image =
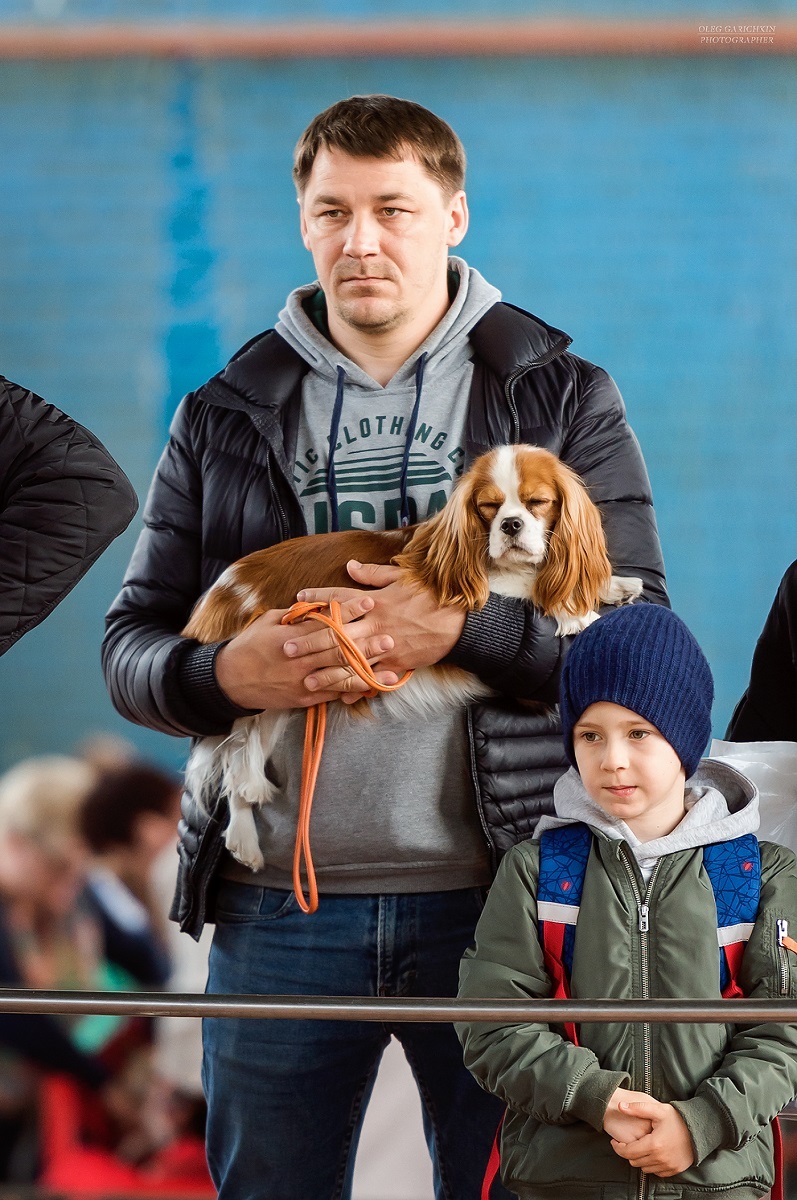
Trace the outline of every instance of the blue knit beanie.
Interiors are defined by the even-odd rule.
[[[684,766],[688,779],[695,771],[711,735],[711,709],[714,691],[710,667],[696,640],[681,619],[665,606],[643,603],[620,608],[599,619],[576,637],[562,667],[560,687],[560,708],[566,754],[574,766],[573,726],[591,704],[607,700],[633,711],[651,723],[672,746]]]

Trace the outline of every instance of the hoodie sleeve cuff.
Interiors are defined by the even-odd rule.
[[[215,663],[218,653],[229,642],[224,641],[216,643],[192,645],[181,655],[177,670],[177,684],[185,703],[205,721],[218,727],[220,732],[228,728],[237,719],[254,715],[260,710],[243,708],[230,700],[217,682],[215,671]]]
[[[624,1072],[614,1072],[602,1069],[596,1065],[592,1065],[581,1077],[574,1087],[565,1105],[566,1112],[576,1118],[589,1124],[598,1131],[602,1131],[604,1118],[609,1101],[617,1088],[627,1088],[630,1084],[630,1076]]]
[[[719,1107],[702,1094],[688,1100],[672,1102],[672,1106],[678,1111],[687,1126],[695,1151],[697,1165],[719,1148],[736,1148],[738,1141],[737,1132],[729,1116]]]

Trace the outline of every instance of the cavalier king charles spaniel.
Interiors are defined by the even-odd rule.
[[[497,447],[478,458],[456,485],[444,509],[420,525],[382,532],[355,530],[296,538],[250,554],[229,566],[199,601],[182,635],[206,643],[229,640],[267,610],[289,608],[301,589],[353,586],[345,568],[348,561],[399,565],[410,579],[430,590],[439,605],[455,605],[466,611],[481,609],[492,592],[529,601],[557,621],[557,636],[575,635],[597,619],[599,605],[630,603],[642,593],[641,579],[612,576],[600,515],[578,476],[550,452],[528,444]],[[225,844],[237,859],[255,871],[263,866],[251,805],[269,802],[271,790],[265,768],[289,713],[269,710],[236,721],[229,735],[203,738],[194,746],[186,771],[186,783],[200,803],[206,805],[218,789],[229,801],[230,815]],[[494,694],[486,684],[466,671],[442,663],[416,670],[404,688],[350,705],[335,704],[336,711],[357,717],[377,708],[394,719],[434,713]]]

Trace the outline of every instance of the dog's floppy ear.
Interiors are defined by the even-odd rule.
[[[487,554],[488,533],[479,517],[473,502],[474,481],[466,474],[457,484],[443,510],[421,525],[402,553],[395,558],[396,564],[407,570],[424,586],[431,590],[439,604],[456,604],[468,610],[481,609],[488,599]]]
[[[563,463],[557,462],[553,478],[560,496],[560,515],[550,534],[546,559],[538,573],[532,591],[534,602],[546,612],[559,612],[581,616],[598,608],[601,593],[612,576],[600,514],[579,477]]]

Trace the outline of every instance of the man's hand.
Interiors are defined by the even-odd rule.
[[[461,635],[466,615],[460,608],[438,605],[428,590],[407,581],[405,573],[398,567],[358,563],[353,560],[346,565],[354,581],[378,589],[367,594],[373,602],[371,610],[346,631],[364,650],[380,644],[387,648],[377,656],[381,670],[377,676],[381,682],[394,683],[407,670],[430,665],[439,661],[451,650]],[[318,701],[318,692],[333,692],[336,697],[352,704],[366,688],[344,663],[331,630],[287,639],[284,648],[285,654],[302,659],[305,665],[305,685],[312,693],[312,702]],[[297,597],[304,601],[327,601],[334,599],[348,603],[361,593],[339,588],[304,589]],[[335,665],[310,663],[310,659],[318,655],[332,653]]]
[[[339,690],[318,686],[309,691],[305,685],[305,676],[336,666],[341,661],[338,649],[326,628],[311,619],[289,626],[280,625],[280,621],[286,610],[272,610],[262,615],[226,645],[215,658],[216,680],[229,699],[242,707],[259,710],[304,707],[341,698]],[[392,640],[373,632],[360,632],[360,618],[374,608],[374,599],[368,592],[350,591],[342,605],[341,614],[350,634],[358,629],[357,639],[361,649],[372,666],[393,645]],[[286,644],[308,643],[312,630],[316,645],[300,655],[285,649]],[[349,684],[352,701],[367,689],[356,675]],[[395,682],[396,677],[388,672],[383,682]]]
[[[652,1133],[626,1144],[618,1140],[612,1140],[612,1147],[617,1154],[645,1173],[667,1178],[684,1171],[695,1162],[694,1147],[687,1127],[678,1111],[670,1104],[663,1104],[649,1096],[642,1100],[620,1101],[619,1110],[629,1116],[649,1121],[652,1126]]]
[[[650,1120],[621,1111],[619,1103],[635,1100],[645,1100],[649,1098],[645,1094],[621,1088],[617,1088],[610,1098],[604,1117],[603,1127],[613,1140],[619,1143],[630,1143],[650,1133],[652,1129],[652,1124]]]

